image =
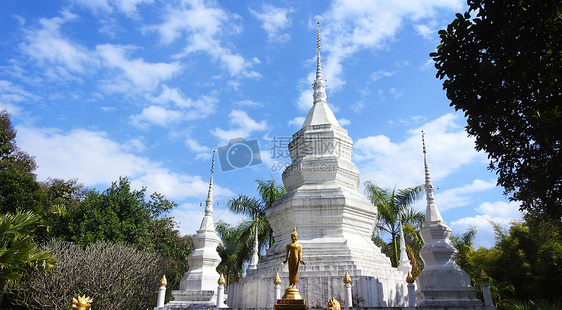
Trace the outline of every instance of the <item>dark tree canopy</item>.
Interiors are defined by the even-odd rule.
[[[562,2],[558,0],[468,0],[469,10],[463,14],[457,14],[455,19],[446,29],[440,31],[441,44],[432,55],[438,70],[437,77],[444,80],[443,86],[453,107],[464,112],[467,119],[467,133],[476,138],[476,149],[486,151],[490,160],[490,168],[498,173],[498,183],[512,199],[522,201],[521,208],[533,214],[540,214],[559,221],[562,215],[561,185],[562,181],[562,154],[560,149],[562,133],[562,109],[559,105],[562,101]]]
[[[11,116],[5,109],[0,112],[0,171],[9,170],[14,171],[34,177],[33,171],[37,168],[34,158],[25,152],[20,150],[15,141],[16,131],[13,127],[10,118]]]

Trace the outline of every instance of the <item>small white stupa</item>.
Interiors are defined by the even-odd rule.
[[[255,228],[254,237],[254,242],[253,246],[252,255],[248,269],[253,270],[257,269],[257,265],[259,260],[259,252],[258,233],[258,228],[256,224]]]
[[[400,260],[398,264],[398,270],[400,270],[406,277],[410,271],[411,273],[412,266],[408,258],[406,250],[405,238],[402,224],[400,221]]]
[[[200,228],[195,236],[193,237],[194,249],[188,257],[189,270],[184,275],[180,283],[180,289],[171,292],[175,300],[167,304],[164,309],[173,309],[206,308],[215,307],[217,303],[217,282],[221,276],[215,271],[221,260],[221,259],[216,249],[220,242],[215,230],[213,218],[213,197],[212,193],[214,164],[214,151],[213,153],[211,176],[205,210],[205,215],[202,220]]]
[[[422,131],[422,141],[424,158],[426,199],[427,203],[425,221],[421,230],[421,235],[424,242],[420,255],[425,265],[423,270],[417,278],[417,291],[418,309],[474,310],[487,309],[496,309],[492,306],[484,306],[482,302],[475,297],[475,288],[471,286],[470,277],[456,264],[457,250],[451,243],[450,238],[452,231],[445,223],[435,203],[428,165],[424,136]]]

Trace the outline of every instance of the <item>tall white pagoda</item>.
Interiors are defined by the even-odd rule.
[[[266,214],[275,235],[275,243],[257,265],[257,269],[248,271],[246,277],[228,287],[229,298],[227,302],[231,308],[271,308],[275,302],[271,284],[277,272],[281,276],[283,289],[288,286],[288,268],[279,264],[285,259],[285,245],[291,242],[290,235],[295,226],[299,234],[299,242],[302,246],[305,266],[300,266],[297,287],[309,308],[325,308],[327,301],[334,297],[339,300],[344,300],[344,288],[343,277],[347,271],[353,280],[354,305],[360,307],[376,307],[405,306],[407,302],[407,291],[406,275],[391,266],[390,261],[371,240],[377,213],[376,209],[367,198],[357,191],[360,179],[358,169],[351,160],[353,142],[345,129],[341,127],[326,100],[326,86],[322,76],[320,49],[320,38],[318,33],[316,78],[313,85],[313,104],[300,130],[293,135],[289,150],[292,162],[283,173],[282,177],[287,193],[275,201]]]

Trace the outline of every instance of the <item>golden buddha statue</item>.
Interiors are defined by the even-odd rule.
[[[292,243],[286,245],[286,255],[285,259],[282,264],[288,263],[289,273],[289,281],[290,283],[289,288],[296,288],[296,283],[298,280],[298,274],[299,264],[306,265],[302,258],[302,246],[297,242],[298,238],[298,234],[295,226],[293,233],[292,231],[291,235]]]

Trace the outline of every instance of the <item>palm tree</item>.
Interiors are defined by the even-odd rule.
[[[458,251],[458,254],[456,262],[461,268],[468,273],[471,273],[475,267],[470,256],[474,251],[473,244],[474,239],[476,235],[476,228],[471,226],[461,235],[452,235],[450,238],[453,245]],[[471,276],[476,276],[476,274],[471,274]]]
[[[5,288],[10,285],[16,283],[26,273],[36,270],[46,271],[51,267],[54,262],[50,252],[43,251],[39,251],[32,235],[35,224],[40,220],[31,211],[12,214],[8,214],[0,215],[0,299]]]
[[[227,204],[228,208],[234,213],[248,216],[249,225],[242,231],[239,240],[243,241],[239,256],[243,261],[248,261],[252,253],[254,236],[257,228],[258,236],[259,248],[268,248],[273,244],[274,240],[273,232],[265,215],[266,211],[271,207],[274,201],[286,193],[283,184],[278,184],[273,178],[267,181],[260,179],[256,180],[257,186],[257,190],[260,196],[259,199],[242,195],[236,198],[229,200]]]
[[[217,248],[217,251],[221,258],[221,262],[217,268],[218,272],[226,276],[226,284],[237,282],[243,275],[243,271],[244,261],[249,260],[249,256],[238,259],[241,255],[242,244],[240,242],[241,235],[246,230],[249,225],[248,221],[243,222],[237,226],[233,227],[222,221],[216,223],[215,229],[221,240],[221,242]]]
[[[420,198],[424,188],[422,185],[396,190],[384,189],[370,181],[365,181],[365,191],[369,199],[377,209],[377,230],[388,233],[392,236],[390,257],[393,266],[396,267],[399,261],[398,240],[400,232],[400,223],[406,226],[409,225],[413,227],[420,227],[424,221],[425,217],[424,213],[416,210],[412,206],[415,201]],[[407,240],[412,238],[404,238]]]

